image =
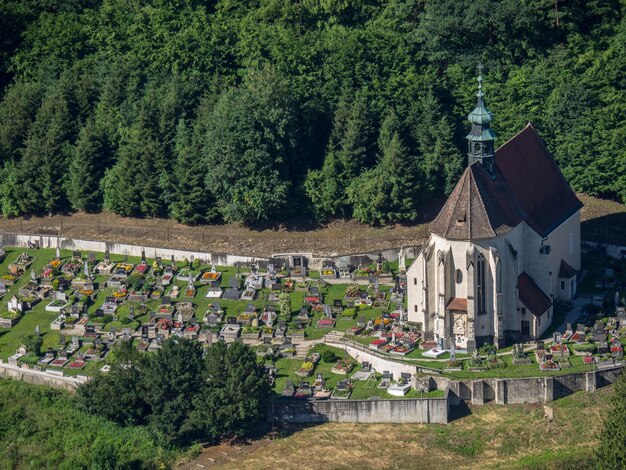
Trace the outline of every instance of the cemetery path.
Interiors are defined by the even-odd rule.
[[[564,320],[560,326],[555,330],[562,333],[566,332],[567,324],[571,324],[575,323],[582,314],[584,306],[589,305],[587,304],[591,303],[592,296],[580,295],[571,302],[573,306],[566,316]]]

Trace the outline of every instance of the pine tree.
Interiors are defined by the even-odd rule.
[[[70,152],[69,140],[72,129],[72,125],[68,109],[67,101],[60,87],[55,87],[45,98],[35,120],[29,130],[20,164],[20,212],[28,214],[42,212],[53,213],[66,208],[66,195],[63,189],[63,179],[65,172],[67,157]]]
[[[309,172],[305,185],[308,196],[312,200],[317,219],[325,220],[331,217],[349,217],[351,212],[350,202],[346,191],[352,180],[372,164],[372,126],[364,99],[359,97],[350,103],[345,97],[340,101],[335,115],[332,133],[322,168]]]
[[[3,217],[14,217],[20,214],[20,203],[18,199],[20,191],[19,166],[9,160],[0,170],[0,181],[3,181],[0,185],[0,210]]]
[[[69,172],[68,196],[73,208],[88,212],[93,212],[100,209],[102,194],[100,184],[104,171],[103,163],[109,160],[109,156],[112,152],[111,146],[103,132],[97,127],[95,119],[92,117],[87,119],[85,125],[80,129],[77,141],[74,147]]]
[[[463,158],[454,144],[454,130],[445,115],[437,99],[431,89],[418,104],[411,119],[414,138],[421,156],[419,164],[423,172],[424,184],[424,190],[432,193],[443,190],[447,195],[451,192],[462,171]]]
[[[175,143],[176,160],[173,171],[173,182],[174,189],[173,200],[170,206],[170,215],[183,224],[197,224],[209,220],[209,212],[212,205],[211,195],[207,191],[204,183],[205,175],[205,166],[199,151],[192,141],[192,134],[185,120],[181,119],[177,127]]]
[[[600,443],[595,452],[597,467],[603,470],[620,470],[626,468],[626,375],[623,371],[613,386],[613,396],[611,400],[612,407],[604,422],[604,428],[599,437]]]
[[[354,206],[353,217],[364,223],[379,225],[413,220],[417,214],[416,210],[421,184],[417,160],[414,156],[410,155],[400,136],[403,130],[396,115],[392,110],[383,120],[380,128],[378,140],[379,153],[378,164],[374,168],[363,173],[352,181],[347,191],[350,203]]]

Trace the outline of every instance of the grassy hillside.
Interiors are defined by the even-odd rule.
[[[368,425],[331,423],[300,429],[286,430],[273,441],[262,441],[238,448],[224,446],[208,449],[197,459],[182,465],[183,469],[200,468],[196,465],[223,464],[225,469],[268,469],[272,468],[293,469],[370,469],[393,468],[448,469],[452,468],[475,469],[575,469],[588,468],[592,463],[595,438],[607,409],[611,388],[605,388],[594,394],[579,393],[549,404],[555,415],[550,423],[544,416],[544,408],[540,405],[493,406],[471,407],[471,415],[458,419],[447,426],[431,425]]]

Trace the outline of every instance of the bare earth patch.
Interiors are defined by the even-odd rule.
[[[425,208],[422,218],[411,225],[396,225],[392,227],[378,228],[369,227],[353,221],[336,221],[323,226],[312,226],[305,221],[298,224],[256,229],[234,224],[212,225],[190,227],[165,219],[141,219],[120,217],[110,213],[92,214],[79,213],[63,216],[0,219],[0,232],[43,234],[170,248],[176,248],[218,253],[228,253],[266,257],[276,254],[290,252],[313,253],[319,256],[341,255],[375,251],[390,248],[419,245],[429,237],[429,226],[441,207],[442,201],[438,201]],[[626,245],[626,206],[615,202],[598,199],[582,194],[578,194],[585,205],[581,214],[583,239]]]

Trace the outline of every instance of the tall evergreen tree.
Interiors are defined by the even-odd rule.
[[[183,224],[196,224],[208,221],[213,214],[210,210],[212,197],[205,188],[205,165],[197,145],[192,141],[192,133],[185,120],[180,119],[177,129],[175,143],[175,149],[176,159],[173,171],[173,181],[174,191],[173,200],[170,206],[170,215]]]
[[[335,115],[333,128],[329,144],[322,168],[310,172],[305,183],[307,194],[312,201],[316,215],[321,220],[325,220],[331,217],[349,217],[351,212],[350,202],[346,191],[351,182],[355,178],[372,163],[372,125],[364,98],[358,97],[350,103],[344,96],[339,104]]]
[[[390,223],[412,221],[417,215],[417,206],[421,185],[416,158],[408,153],[407,149],[401,140],[399,125],[396,116],[392,113],[383,122],[378,140],[380,148],[380,160],[376,167],[363,173],[358,177],[354,179],[348,188],[349,201],[354,205],[353,217],[362,222],[375,225],[384,225]]]
[[[67,208],[63,182],[67,160],[70,152],[70,145],[68,140],[72,131],[71,117],[68,111],[67,101],[60,87],[55,87],[46,96],[29,130],[20,164],[20,176],[21,180],[19,198],[20,211],[27,214],[45,212],[50,214]]]
[[[102,130],[98,128],[94,118],[90,116],[79,132],[78,138],[73,150],[69,168],[69,183],[67,188],[69,199],[74,209],[90,212],[94,212],[100,209],[102,198],[102,192],[100,186],[100,181],[103,176],[105,162],[109,161],[112,150],[110,143]]]

